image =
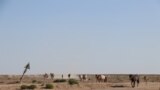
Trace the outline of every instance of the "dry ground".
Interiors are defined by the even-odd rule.
[[[79,85],[75,85],[71,86],[66,83],[53,83],[54,87],[55,87],[54,90],[160,90],[160,83],[156,82],[152,83],[154,82],[149,82],[147,86],[145,83],[141,83],[139,87],[133,88],[130,87],[130,83],[82,83],[82,81]],[[0,90],[21,90],[19,89],[22,84],[1,84],[0,86]],[[41,84],[34,84],[38,86],[39,87],[35,90],[46,90],[42,88]],[[111,87],[113,86],[125,86],[123,87]],[[23,84],[25,84],[24,82]]]
[[[96,84],[94,75],[88,75],[88,76],[91,80],[88,82],[80,82],[79,85],[75,85],[71,86],[67,84],[69,83],[53,83],[53,81],[49,78],[47,82],[53,84],[55,88],[52,90],[160,90],[160,75],[148,75],[149,80],[148,84],[144,83],[143,79],[144,75],[141,75],[140,82],[141,80],[139,87],[133,88],[131,88],[129,80],[128,75],[110,75],[108,78],[108,83],[97,83]],[[33,75],[25,76],[22,83],[20,84],[16,82],[19,80],[20,76],[16,75],[0,75],[0,90],[20,90],[20,86],[23,85],[31,85],[33,80],[35,80],[38,82],[35,84],[38,88],[34,90],[45,90],[41,85],[43,81],[43,76],[41,75]],[[76,76],[72,77],[75,78]],[[120,86],[124,86],[122,87],[120,87]]]

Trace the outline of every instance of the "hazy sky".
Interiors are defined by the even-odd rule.
[[[160,74],[160,0],[1,0],[0,3],[0,74],[21,74],[23,70],[24,65],[30,62],[31,64],[31,69],[27,74],[33,74],[49,72],[60,73],[155,73]]]

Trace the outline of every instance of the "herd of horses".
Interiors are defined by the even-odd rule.
[[[103,75],[99,75],[97,73],[95,76],[96,82],[107,82],[107,76]],[[78,75],[81,82],[82,81],[87,81],[91,79],[86,76],[88,75],[83,74],[82,75]]]
[[[130,74],[129,77],[130,83],[131,81],[131,85],[134,89],[135,86],[139,87],[138,86],[140,82],[140,80],[139,75],[134,74]],[[107,76],[100,74],[96,74],[95,76],[96,82],[100,82],[99,83],[103,82],[107,82],[108,78]],[[80,74],[82,75],[78,75],[80,81],[88,81],[91,79],[85,74]],[[50,73],[50,76],[53,81],[54,79],[54,75],[55,77],[54,73]],[[45,80],[45,79],[49,77],[49,76],[46,72],[44,75],[44,82]],[[68,79],[72,78],[71,77],[71,74],[68,74]],[[62,75],[62,80],[63,78],[63,73]]]

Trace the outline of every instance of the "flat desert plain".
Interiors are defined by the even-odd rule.
[[[52,81],[50,77],[47,79],[45,83],[48,83],[53,85],[54,87],[55,88],[50,90],[160,90],[160,77],[159,75],[145,75],[145,76],[149,77],[148,78],[147,84],[143,79],[144,75],[142,75],[140,75],[140,83],[138,87],[132,88],[128,79],[128,75],[108,75],[108,81],[104,83],[105,82],[101,82],[101,83],[95,81],[94,75],[89,75],[87,76],[91,79],[87,81],[79,81],[78,77],[75,77],[78,75],[72,75],[71,78],[77,79],[79,83],[77,86],[77,84],[73,85],[69,85],[67,81],[66,82],[56,83]],[[41,85],[44,83],[43,79],[44,81],[43,75],[28,75],[24,76],[23,80],[20,84],[18,81],[20,77],[20,75],[0,75],[0,90],[21,90],[21,85],[35,85],[38,87],[34,90],[48,90],[50,89],[46,89]],[[55,81],[57,79],[60,79],[60,75],[57,75],[57,77],[55,77]],[[35,82],[33,84],[33,81],[37,81]],[[67,77],[64,78],[67,80]]]

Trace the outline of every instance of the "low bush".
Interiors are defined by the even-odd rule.
[[[36,80],[32,80],[32,83],[36,83],[38,81]]]
[[[68,82],[70,85],[79,84],[79,82],[77,80],[73,79],[69,79]]]
[[[55,87],[51,84],[46,84],[45,87],[45,89],[53,89]]]
[[[38,87],[35,85],[32,85],[28,86],[28,89],[36,89]]]
[[[53,81],[56,83],[62,83],[67,81],[64,79],[57,79]]]
[[[28,85],[30,86],[26,85],[21,85],[21,90],[24,90],[28,89],[33,90],[37,88],[37,86],[35,85]]]
[[[27,89],[29,87],[26,85],[21,85],[21,90]]]

